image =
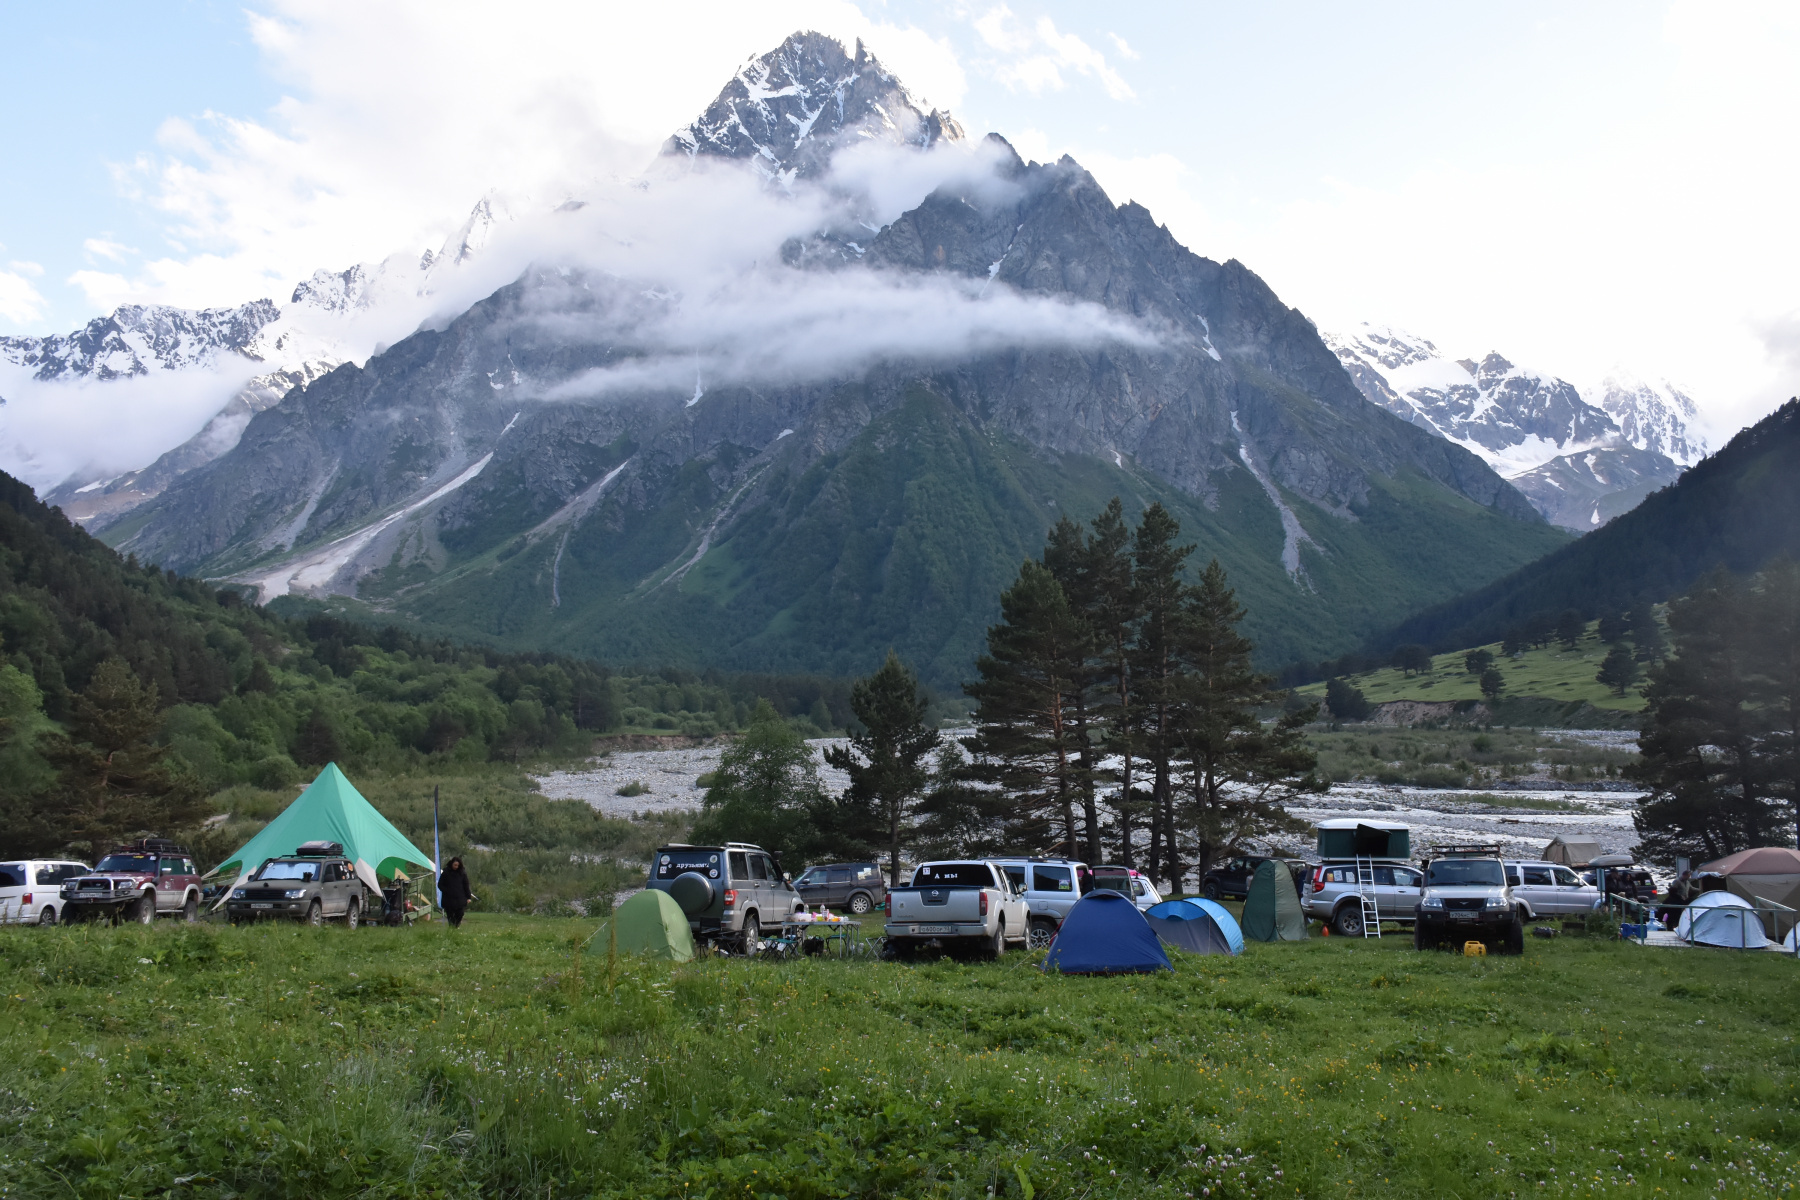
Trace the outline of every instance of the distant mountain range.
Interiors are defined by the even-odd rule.
[[[1517,366],[1495,352],[1480,360],[1449,358],[1428,340],[1387,327],[1364,324],[1348,334],[1326,334],[1326,340],[1368,400],[1479,455],[1518,488],[1552,523],[1583,533],[1630,509],[1651,492],[1670,483],[1706,453],[1706,443],[1690,426],[1699,413],[1692,399],[1668,383],[1650,384],[1620,369],[1585,394],[1566,380]]]

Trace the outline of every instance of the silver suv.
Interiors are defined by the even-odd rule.
[[[696,940],[753,955],[760,949],[762,928],[778,928],[787,916],[804,908],[803,900],[771,854],[754,844],[731,842],[721,846],[668,845],[658,849],[651,862],[647,887],[668,892],[686,915]]]
[[[1026,901],[1027,921],[1027,943],[1030,949],[1047,949],[1068,913],[1082,897],[1094,887],[1093,874],[1086,864],[1074,860],[1037,858],[990,859],[1003,870],[1014,888]]]
[[[291,919],[317,926],[328,920],[342,920],[348,929],[358,928],[367,904],[367,890],[339,843],[306,843],[292,855],[267,859],[243,885],[234,888],[227,899],[225,911],[233,924],[262,920]]]
[[[1375,903],[1380,919],[1409,925],[1414,921],[1419,901],[1422,872],[1406,863],[1379,860],[1366,864],[1371,880],[1359,888],[1357,863],[1353,860],[1328,860],[1315,866],[1306,878],[1302,893],[1302,907],[1307,917],[1325,922],[1338,934],[1351,937],[1364,936],[1364,919],[1360,893],[1366,891]]]

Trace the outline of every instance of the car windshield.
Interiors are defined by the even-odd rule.
[[[1448,859],[1431,862],[1428,872],[1428,885],[1443,886],[1500,886],[1503,882],[1503,868],[1499,861],[1488,859]]]
[[[943,863],[922,865],[916,872],[913,881],[915,886],[954,885],[992,887],[994,882],[992,871],[985,862],[975,863]]]
[[[102,859],[97,868],[101,872],[115,871],[126,872],[155,873],[157,866],[157,857],[146,854],[111,854]]]
[[[311,861],[274,861],[265,864],[255,877],[258,880],[311,880],[319,877],[319,863]]]

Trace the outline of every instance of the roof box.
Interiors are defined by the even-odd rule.
[[[295,850],[294,857],[341,857],[344,853],[343,845],[338,842],[317,840],[304,843]]]
[[[1317,845],[1319,857],[1326,859],[1371,858],[1405,860],[1410,858],[1410,828],[1397,823],[1351,819],[1335,819],[1321,822],[1316,826],[1318,838]]]

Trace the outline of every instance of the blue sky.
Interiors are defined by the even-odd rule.
[[[973,134],[998,129],[1033,158],[1074,153],[1116,198],[1138,198],[1199,254],[1240,258],[1326,328],[1366,319],[1407,327],[1459,355],[1493,351],[1585,382],[1617,362],[1684,382],[1728,426],[1766,410],[1800,384],[1800,241],[1783,212],[1800,181],[1786,147],[1800,112],[1791,68],[1800,39],[1792,6],[1614,3],[1505,5],[873,3],[815,0],[651,6],[279,0],[275,3],[22,4],[0,6],[0,100],[14,117],[0,174],[0,332],[62,332],[125,300],[221,305],[284,292],[310,271],[434,245],[487,190],[510,188],[534,197],[636,169],[662,136],[698,112],[739,61],[799,26],[861,36],[916,91],[950,108]]]

